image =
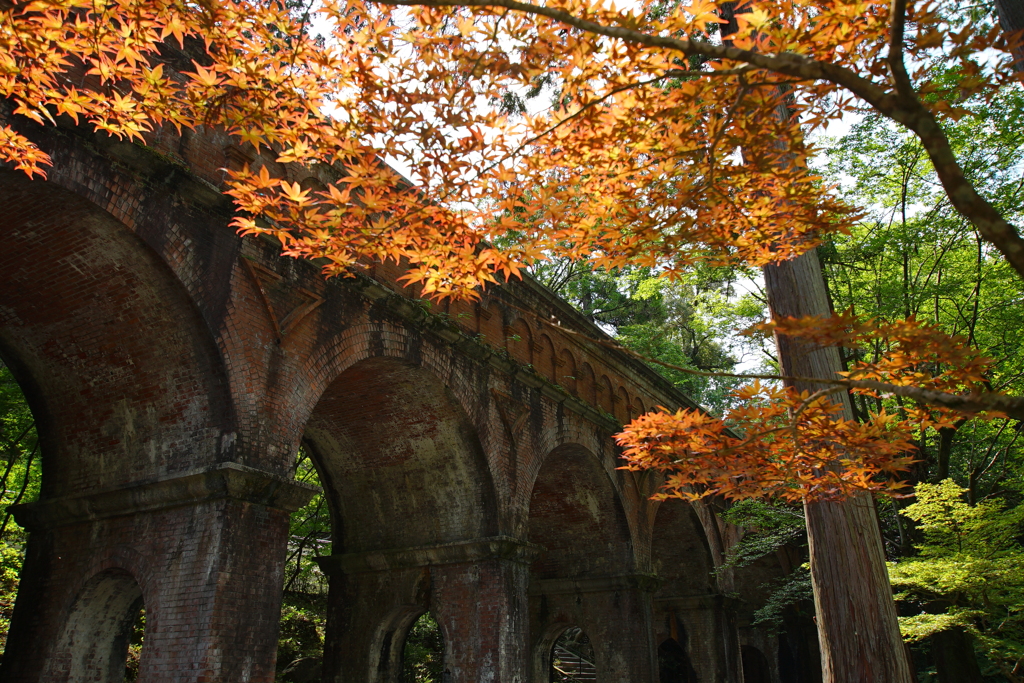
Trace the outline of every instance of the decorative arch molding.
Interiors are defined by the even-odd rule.
[[[301,371],[308,380],[304,401],[296,418],[300,423],[304,424],[323,395],[338,378],[355,365],[371,359],[386,358],[404,362],[432,374],[438,382],[445,386],[467,416],[477,421],[483,412],[475,395],[479,378],[473,376],[474,368],[459,360],[456,353],[442,344],[437,344],[426,338],[418,331],[398,322],[372,321],[363,319],[347,326],[310,356]]]

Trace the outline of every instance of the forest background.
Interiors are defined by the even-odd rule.
[[[904,638],[911,646],[919,681],[1020,681],[1024,650],[1024,526],[1024,423],[1012,419],[964,421],[919,437],[919,462],[909,476],[913,496],[877,499]],[[950,206],[918,141],[881,117],[863,116],[842,138],[823,140],[822,173],[846,200],[868,211],[849,234],[832,236],[818,249],[835,308],[886,319],[917,317],[967,339],[997,361],[989,380],[994,390],[1024,395],[1024,284]],[[531,273],[626,347],[644,356],[686,368],[715,372],[776,372],[778,366],[770,336],[739,334],[768,315],[756,271],[725,267],[700,267],[671,283],[645,267],[609,271],[562,259],[537,265]],[[947,129],[970,178],[1013,223],[1024,220],[1024,94],[1013,86],[991,101],[964,102],[969,113]],[[34,500],[39,490],[40,456],[32,415],[10,372],[0,368],[0,459],[3,514],[0,523],[0,637],[6,636],[26,538],[6,511],[8,505]],[[312,558],[330,552],[330,523],[322,495],[293,516],[282,615],[279,668],[321,654],[327,583]],[[801,508],[746,500],[725,514],[728,521],[747,530],[729,562],[740,567],[785,547],[807,550]],[[813,611],[806,563],[780,583],[764,587],[764,603],[757,606],[760,626],[781,629],[786,610]],[[688,395],[719,415],[728,407],[739,378],[699,376],[654,365]],[[415,643],[410,649],[409,676],[418,681],[434,680],[430,662],[437,649]],[[296,478],[316,482],[316,473],[309,459],[300,453]],[[859,396],[854,400],[859,416],[869,413],[882,399]],[[847,349],[845,361],[870,357],[880,349]],[[429,629],[412,637],[428,644],[435,637]],[[132,649],[136,667],[141,640]]]

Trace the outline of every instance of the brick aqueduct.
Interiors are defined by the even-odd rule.
[[[156,139],[148,149],[67,126],[47,129],[6,117],[49,152],[55,162],[46,181],[0,168],[0,352],[30,399],[42,443],[43,477],[40,500],[17,509],[16,518],[30,533],[24,570],[0,675],[2,681],[122,681],[127,614],[143,600],[147,616],[140,681],[273,681],[289,518],[314,492],[290,478],[300,442],[313,454],[332,511],[333,554],[320,561],[330,581],[323,680],[351,683],[396,681],[405,631],[427,609],[436,616],[445,641],[445,683],[544,683],[553,642],[569,626],[581,627],[591,639],[599,683],[637,683],[659,681],[659,651],[673,644],[685,671],[663,680],[733,683],[797,681],[816,664],[808,638],[774,637],[748,626],[760,584],[780,574],[781,561],[712,574],[737,532],[719,520],[711,506],[650,502],[657,478],[618,471],[612,435],[626,419],[652,405],[679,406],[688,401],[652,370],[591,340],[604,335],[541,286],[526,281],[492,289],[478,302],[431,309],[394,283],[395,271],[381,266],[360,277],[323,279],[316,265],[282,257],[269,241],[239,237],[227,226],[232,206],[217,190],[224,166],[259,161],[214,132]],[[308,187],[324,180],[304,168],[277,168]],[[567,335],[541,322],[552,318],[583,335]]]

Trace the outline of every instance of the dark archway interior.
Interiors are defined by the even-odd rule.
[[[685,648],[676,638],[668,638],[662,642],[658,649],[659,683],[698,683],[697,677]]]
[[[661,503],[656,514],[652,540],[652,570],[664,581],[657,595],[674,597],[713,593],[713,565],[703,528],[691,504],[681,500],[671,499]]]
[[[543,546],[544,550],[531,567],[532,575],[539,579],[607,576],[632,571],[632,546],[626,518],[617,494],[609,478],[594,455],[580,446],[568,445],[557,448],[548,455],[537,477],[531,497],[529,521],[529,542]]]
[[[480,538],[497,534],[497,519],[493,489],[482,448],[468,417],[436,376],[401,359],[375,358],[358,362],[333,381],[316,406],[307,425],[305,439],[312,449],[332,511],[334,554],[418,547]]]
[[[764,654],[758,648],[748,645],[741,646],[741,653],[744,683],[771,683],[771,675],[769,663]]]

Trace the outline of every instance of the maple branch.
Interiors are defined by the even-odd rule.
[[[652,35],[622,26],[608,26],[578,17],[567,11],[516,0],[372,0],[384,5],[446,7],[455,6],[478,7],[501,7],[548,18],[584,31],[649,47],[677,51],[687,56],[699,55],[718,60],[744,63],[807,81],[826,81],[842,87],[874,107],[878,112],[908,128],[919,137],[953,206],[975,226],[983,237],[997,248],[1016,272],[1024,279],[1024,242],[1015,227],[1005,220],[996,208],[980,195],[964,174],[938,121],[913,93],[897,83],[894,93],[844,67],[790,52],[771,55],[738,48],[731,44],[716,44],[667,36]],[[893,0],[893,9],[900,19],[890,39],[899,41],[901,50],[890,55],[898,55],[902,65],[902,40],[905,21],[905,0]]]
[[[707,185],[709,186],[714,183],[714,177],[717,163],[716,150],[718,145],[723,137],[728,126],[734,117],[748,91],[748,87],[745,79],[741,78],[740,86],[737,90],[736,99],[731,105],[709,145],[708,151],[709,159],[709,165]]]

